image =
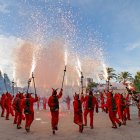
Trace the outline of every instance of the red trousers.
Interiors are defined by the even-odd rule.
[[[67,109],[70,110],[70,103],[67,103]]]
[[[46,103],[43,104],[43,109],[46,110]]]
[[[93,122],[94,110],[89,110],[85,109],[84,112],[84,121],[86,126],[87,124],[87,118],[88,112],[90,115],[90,126],[92,127],[93,126]]]
[[[17,126],[20,126],[22,121],[22,115],[23,117],[22,113],[17,113]]]
[[[101,106],[102,112],[106,112],[106,110],[103,103],[102,105],[101,103]]]
[[[10,109],[10,107],[6,107],[6,119],[9,119]]]
[[[117,112],[115,111],[109,111],[109,117],[112,123],[112,124],[116,126],[116,122],[117,123],[119,124],[120,123],[119,118],[118,120],[116,116]]]
[[[74,113],[74,123],[78,125],[82,125],[83,123],[83,114],[81,113]]]
[[[123,120],[122,119],[122,116],[121,109],[118,109],[117,112],[119,119]]]
[[[138,109],[138,116],[140,120],[140,109]]]
[[[52,117],[51,121],[52,129],[55,130],[55,129],[58,125],[59,117],[59,111],[51,111],[51,115]]]
[[[34,113],[31,114],[25,114],[26,121],[25,124],[25,128],[27,128],[28,127],[29,129],[34,119]]]
[[[15,111],[14,124],[17,124],[18,112]]]
[[[12,106],[10,106],[10,113],[13,117],[14,115],[14,111]]]
[[[130,107],[126,108],[126,116],[129,121],[130,119],[130,108],[128,108]]]
[[[3,106],[1,106],[2,110],[1,115],[1,117],[4,117],[5,109],[5,107]]]
[[[126,115],[127,117],[127,112],[126,108],[121,111],[122,117],[122,121],[125,122],[126,122],[127,118]]]

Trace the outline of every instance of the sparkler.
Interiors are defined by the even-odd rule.
[[[36,67],[36,63],[35,54],[33,54],[32,63],[32,65],[30,75],[32,75]]]
[[[6,92],[8,92],[7,86],[6,83],[6,79],[4,77],[4,83]]]
[[[14,87],[15,83],[13,79],[12,84],[12,88],[13,94],[14,96],[14,89],[15,91]]]
[[[63,78],[62,85],[61,89],[62,88],[63,90],[63,86],[65,77],[66,70],[66,66],[65,66]]]
[[[35,93],[36,95],[36,91],[35,78],[33,72],[32,73],[32,77],[34,86]]]
[[[63,86],[65,78],[66,71],[67,65],[67,56],[68,58],[67,50],[65,50],[65,58],[64,59],[65,63],[64,76],[63,74],[62,87],[61,87],[63,90]]]
[[[104,75],[103,76],[106,81],[108,79],[108,75],[105,64],[103,64],[103,69]]]
[[[28,81],[28,85],[27,92],[28,93],[30,86],[32,78],[31,77]]]

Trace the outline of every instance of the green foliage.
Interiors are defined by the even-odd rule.
[[[88,85],[87,90],[91,90],[93,88],[98,86],[98,83],[92,82],[91,81]]]
[[[133,79],[132,75],[128,72],[124,71],[125,72],[122,72],[118,75],[117,80],[120,82],[126,83],[124,82],[128,81],[132,82],[133,80]]]
[[[108,81],[112,79],[116,79],[117,77],[116,73],[115,75],[115,70],[112,68],[108,68],[110,67],[106,68],[108,76],[108,78],[107,76]]]
[[[140,71],[136,73],[134,81],[134,85],[136,89],[136,91],[140,91]]]

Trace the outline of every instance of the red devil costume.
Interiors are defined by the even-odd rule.
[[[10,112],[13,117],[14,115],[13,108],[12,107],[12,103],[11,105],[12,101],[13,98],[10,93],[7,92],[6,95],[5,101],[6,115],[6,120],[10,120],[9,119]]]
[[[14,105],[13,103],[15,111],[15,115],[14,124],[16,123],[17,125],[17,129],[21,129],[21,124],[23,117],[23,103],[24,97],[22,93],[21,93],[17,95],[15,100],[14,101]]]
[[[70,104],[71,100],[69,96],[67,96],[66,99],[67,109],[70,110]]]
[[[57,96],[57,89],[55,90],[53,89],[52,95],[49,97],[48,104],[50,108],[51,114],[52,117],[51,122],[53,133],[54,134],[55,134],[55,130],[58,130],[58,126],[59,116],[59,100],[62,96],[63,89],[62,88],[60,92]]]
[[[47,98],[45,96],[43,99],[43,109],[46,110],[47,100]]]
[[[93,123],[94,109],[96,106],[96,113],[98,113],[98,104],[97,100],[93,95],[92,90],[91,92],[90,90],[89,95],[85,96],[84,100],[85,104],[84,113],[84,118],[85,126],[87,126],[87,115],[90,114],[90,126],[92,130],[93,128]]]
[[[38,100],[37,94],[35,94],[35,98],[32,97],[31,94],[27,93],[26,97],[23,102],[24,112],[26,118],[25,127],[26,131],[29,132],[30,131],[30,127],[34,119],[34,108],[33,107],[35,102],[39,101]]]
[[[117,108],[115,100],[112,93],[108,93],[108,98],[107,99],[106,106],[108,109],[109,117],[112,123],[112,128],[117,128],[116,122],[117,123],[118,123],[119,126],[121,126],[121,121],[120,123],[119,118],[118,120],[116,116],[117,112]]]
[[[139,94],[139,96],[133,95],[132,97],[135,102],[136,100],[136,102],[138,109],[138,115],[140,121],[140,96]],[[140,122],[139,120],[139,122],[140,124]]]
[[[125,108],[127,120],[131,120],[130,115],[130,107],[129,94],[127,94],[126,99],[126,110]]]
[[[2,94],[1,101],[0,100],[2,112],[1,113],[1,117],[4,117],[5,109],[5,101],[6,95],[4,94]]]
[[[119,94],[115,94],[115,98],[114,96],[115,100],[117,109],[117,113],[120,120],[121,119],[124,125],[126,124],[126,101],[122,95],[118,93]]]
[[[104,106],[105,102],[104,100],[104,96],[103,93],[100,93],[100,97],[101,105],[102,112],[105,112],[106,110]]]
[[[74,110],[74,123],[78,125],[79,127],[79,132],[81,132],[82,134],[83,130],[83,118],[82,107],[82,103],[80,99],[79,100],[79,95],[75,93],[73,104]]]
[[[38,97],[37,106],[37,110],[40,110],[40,97]]]
[[[16,94],[16,96],[13,101],[13,107],[15,112],[14,123],[15,124],[17,124],[17,120],[18,114],[16,104],[17,106],[17,101],[19,98],[19,94]]]

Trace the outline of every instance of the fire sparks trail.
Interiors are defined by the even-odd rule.
[[[68,62],[67,63],[68,59],[67,61],[68,57],[68,53],[66,49],[65,51],[65,66],[66,66]]]
[[[81,64],[81,63],[79,59],[77,55],[77,65],[80,72],[82,71]]]
[[[106,66],[103,62],[103,70],[104,74],[103,75],[105,80],[107,80],[108,76],[107,69],[106,70]]]
[[[33,73],[36,67],[36,59],[34,54],[33,53],[32,65],[30,73],[30,77],[32,75],[32,71]]]

